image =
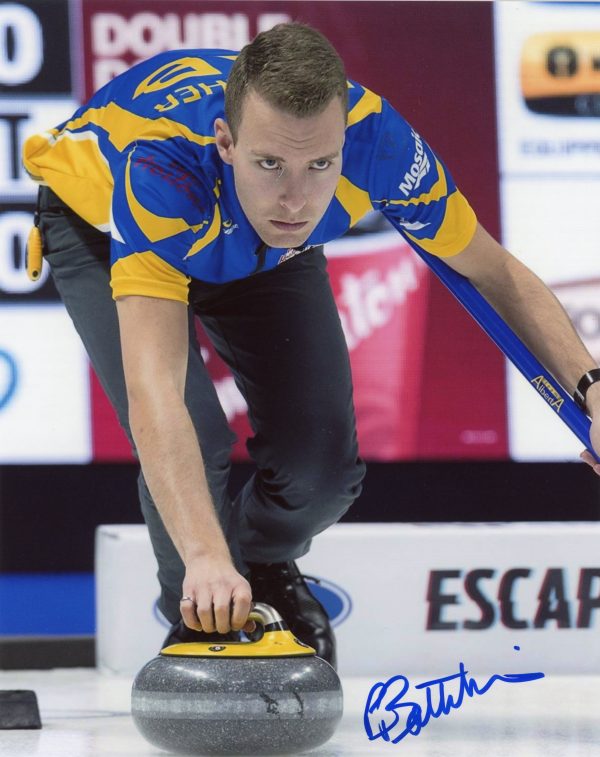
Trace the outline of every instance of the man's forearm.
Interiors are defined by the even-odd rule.
[[[213,505],[205,475],[202,457],[196,434],[187,409],[179,397],[175,395],[169,397],[156,395],[151,399],[130,399],[130,424],[146,480],[164,523],[182,559],[186,565],[196,557],[230,555]]]
[[[565,389],[572,394],[581,376],[597,364],[581,341],[562,306],[555,296],[537,276],[511,255],[507,255],[502,275],[497,277],[492,284],[480,286],[480,292],[500,314],[539,360],[558,380]]]

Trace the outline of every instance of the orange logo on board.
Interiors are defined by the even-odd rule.
[[[521,55],[521,88],[523,97],[528,108],[536,113],[564,116],[600,116],[600,30],[594,31],[549,32],[532,35],[525,40]]]

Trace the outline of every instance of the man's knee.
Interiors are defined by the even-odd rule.
[[[349,458],[344,459],[328,458],[310,459],[297,466],[296,476],[299,484],[311,497],[319,500],[326,506],[329,501],[335,507],[335,503],[347,507],[359,496],[364,475],[364,464],[357,454]]]
[[[267,491],[281,501],[288,511],[311,511],[327,521],[334,522],[344,514],[360,494],[365,471],[365,464],[358,456],[357,450],[354,448],[346,454],[311,454],[309,450],[304,453],[282,461],[280,465],[261,473],[260,477]]]

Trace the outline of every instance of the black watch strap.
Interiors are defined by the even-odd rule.
[[[586,414],[588,411],[586,404],[586,397],[587,391],[591,385],[599,381],[600,381],[600,367],[589,371],[584,374],[578,383],[573,396],[576,403]]]

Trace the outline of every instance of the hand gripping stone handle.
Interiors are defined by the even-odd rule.
[[[484,298],[467,278],[456,272],[439,258],[421,250],[414,250],[452,293],[499,348],[546,401],[564,423],[568,426],[599,463],[600,457],[594,452],[590,439],[590,420],[573,399],[560,385],[548,370],[546,370],[509,326]]]

